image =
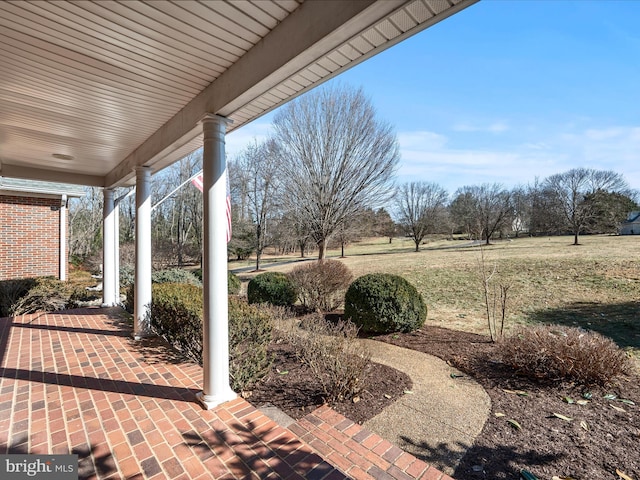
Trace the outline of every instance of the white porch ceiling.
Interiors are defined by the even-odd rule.
[[[203,145],[198,122],[207,112],[231,118],[230,132],[354,65],[478,1],[467,0],[285,0],[76,1],[0,1],[0,175],[108,187],[130,183],[136,166],[151,166],[155,172]]]

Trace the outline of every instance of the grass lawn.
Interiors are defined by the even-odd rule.
[[[518,323],[553,323],[585,327],[607,335],[640,359],[640,236],[581,236],[581,246],[572,246],[573,237],[553,237],[523,238],[497,242],[483,248],[485,269],[496,270],[494,279],[497,284],[510,285],[507,313],[507,328]],[[349,266],[356,277],[370,272],[386,272],[402,275],[415,285],[424,297],[429,309],[427,324],[486,335],[487,329],[481,279],[481,248],[466,240],[449,240],[435,239],[422,246],[420,252],[414,252],[412,240],[396,238],[390,245],[387,239],[371,239],[347,246],[344,263]],[[290,271],[297,262],[271,266],[268,270]],[[294,256],[276,258],[267,256],[267,260],[285,261],[298,260]],[[329,250],[329,258],[339,258],[340,250]],[[251,265],[250,261],[242,264],[229,264],[232,269]]]

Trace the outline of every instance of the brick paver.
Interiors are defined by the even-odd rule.
[[[401,449],[339,414],[327,406],[322,406],[289,427],[312,447],[322,443],[321,453],[329,462],[339,467],[351,478],[403,480],[415,479],[430,480],[453,480],[452,478],[424,462],[405,452]],[[348,453],[343,455],[345,445],[348,449]],[[325,443],[328,434],[332,440]]]
[[[198,365],[178,360],[163,342],[152,338],[137,342],[131,338],[131,329],[119,310],[94,308],[51,314],[43,313],[0,319],[0,453],[75,453],[79,455],[80,479],[164,479],[247,478],[274,479],[421,478],[444,480],[449,478],[325,406],[286,429],[276,424],[240,397],[211,411],[203,410],[195,398],[202,380],[202,370]]]

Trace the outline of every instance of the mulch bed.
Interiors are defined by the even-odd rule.
[[[556,476],[560,479],[619,479],[618,470],[633,480],[640,480],[640,377],[636,375],[620,378],[616,384],[606,388],[586,388],[572,384],[541,384],[518,376],[494,360],[497,346],[488,341],[487,337],[463,332],[428,326],[414,333],[379,336],[375,339],[437,356],[471,376],[483,386],[491,398],[492,412],[481,433],[452,475],[458,480],[495,479],[520,479],[520,469],[527,469],[541,479],[549,480]],[[251,393],[248,400],[256,406],[272,403],[297,420],[324,403],[322,395],[309,369],[302,365],[288,344],[280,343],[271,346],[275,358],[272,371]],[[347,401],[333,405],[334,409],[355,421],[361,423],[374,416],[412,387],[411,381],[404,373],[375,363],[372,368],[367,389],[358,402]],[[588,391],[592,395],[588,405],[567,404],[563,397],[581,401]],[[623,404],[620,399],[632,400],[636,405]],[[604,399],[607,394],[617,395],[615,400]],[[557,417],[554,413],[569,417],[571,422]],[[522,428],[517,429],[509,420],[517,422]]]
[[[481,433],[454,473],[455,479],[519,479],[521,469],[527,469],[541,479],[550,479],[555,476],[561,479],[619,479],[618,470],[634,480],[640,480],[640,377],[636,375],[622,377],[608,388],[552,383],[543,384],[516,376],[512,370],[495,361],[497,345],[493,344],[484,336],[430,326],[413,333],[380,336],[375,339],[437,356],[471,376],[482,385],[491,398],[492,407],[491,414]],[[575,401],[583,400],[588,393],[592,395],[588,404],[566,403],[565,396]],[[617,395],[615,400],[604,399],[607,394]],[[571,422],[557,417],[554,413],[569,417]],[[625,404],[620,399],[632,400],[636,405]],[[521,429],[514,426],[509,420],[517,421]]]
[[[293,347],[284,341],[270,345],[270,351],[275,357],[270,373],[248,394],[247,400],[257,407],[267,404],[273,404],[295,419],[301,418],[324,404],[323,393],[310,368],[303,364],[296,356]],[[349,400],[333,403],[332,408],[351,420],[360,424],[376,415],[402,395],[405,390],[410,390],[412,386],[411,378],[403,372],[372,362],[367,373],[366,389],[358,394],[356,401]]]

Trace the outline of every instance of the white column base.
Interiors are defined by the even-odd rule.
[[[230,389],[229,388],[228,392],[220,393],[215,394],[217,395],[205,395],[204,392],[198,392],[196,395],[197,400],[201,403],[206,410],[210,410],[224,403],[232,400],[237,398],[237,394]]]

